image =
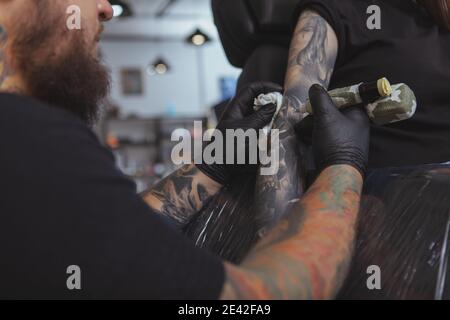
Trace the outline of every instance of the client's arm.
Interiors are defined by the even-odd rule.
[[[282,219],[274,229],[261,241],[240,266],[226,265],[227,281],[222,294],[222,299],[328,299],[333,298],[345,277],[351,256],[355,222],[359,208],[360,195],[363,181],[361,174],[351,166],[345,165],[338,165],[326,168],[303,198],[294,208],[292,212]]]
[[[277,118],[274,123],[274,129],[280,129],[279,154],[279,170],[275,175],[267,176],[258,176],[257,185],[256,206],[259,218],[264,227],[271,226],[272,222],[288,213],[303,192],[301,178],[303,173],[299,166],[300,150],[293,128],[301,119],[300,106],[304,104],[308,97],[308,89],[317,82],[327,89],[337,56],[338,41],[335,32],[321,16],[312,11],[304,11],[299,20],[291,44],[288,67],[285,84],[285,92],[283,105]]]
[[[193,216],[203,208],[232,177],[247,173],[256,174],[258,164],[246,164],[228,163],[227,154],[227,148],[223,148],[222,158],[216,163],[211,164],[187,165],[163,180],[143,195],[145,201],[154,211],[168,217],[176,222],[181,227],[185,226]],[[281,92],[282,88],[272,83],[256,82],[241,90],[228,106],[217,128],[217,132],[223,136],[223,146],[228,146],[226,131],[232,130],[257,130],[262,128],[270,122],[276,109],[275,105],[265,107],[257,111],[254,110],[254,100],[258,95],[273,92]],[[249,143],[239,144],[234,140],[232,154],[246,153]]]
[[[324,89],[319,86],[313,86],[309,92],[314,110],[313,151],[317,168],[322,171],[318,178],[302,199],[289,214],[285,215],[244,261],[241,266],[226,265],[227,281],[223,290],[222,299],[324,299],[333,298],[339,289],[347,272],[353,245],[355,223],[359,208],[364,172],[367,163],[369,139],[369,120],[363,109],[354,108],[339,112]]]

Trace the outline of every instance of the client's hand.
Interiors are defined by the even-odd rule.
[[[226,130],[236,130],[240,129],[244,131],[251,129],[256,130],[256,133],[270,122],[276,110],[276,106],[272,104],[265,106],[258,111],[254,111],[254,99],[261,94],[265,94],[273,92],[281,92],[282,88],[277,84],[261,82],[257,82],[252,84],[241,91],[238,94],[229,104],[220,121],[216,129],[222,133],[223,139],[223,164],[202,164],[197,166],[200,170],[212,179],[223,185],[227,184],[234,176],[244,173],[256,173],[258,165],[249,163],[249,142],[246,138],[244,144],[238,140],[233,142],[234,159],[233,164],[226,164],[227,154],[227,142],[232,143],[227,140]],[[237,155],[245,155],[245,164],[237,164]],[[257,141],[251,141],[253,147],[257,147]]]
[[[354,107],[339,111],[324,88],[319,85],[313,85],[309,92],[309,97],[314,110],[312,144],[316,168],[320,171],[332,165],[345,164],[355,167],[364,176],[368,161],[369,147],[370,124],[367,114],[362,108]],[[308,124],[300,122],[296,129],[299,134],[306,131],[303,127]]]

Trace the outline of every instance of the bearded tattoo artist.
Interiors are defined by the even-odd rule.
[[[361,110],[338,111],[322,87],[313,86],[309,94],[315,111],[314,151],[321,173],[309,191],[284,219],[263,239],[241,265],[232,265],[195,246],[177,230],[235,175],[244,170],[256,170],[255,166],[210,165],[188,166],[176,172],[147,193],[144,199],[136,194],[134,185],[117,170],[111,153],[102,147],[88,125],[95,120],[97,106],[108,90],[108,74],[97,58],[97,46],[103,23],[112,18],[112,9],[107,0],[32,0],[0,1],[0,135],[0,167],[4,169],[0,183],[0,251],[2,255],[0,266],[0,298],[83,298],[232,299],[245,298],[283,299],[332,298],[340,286],[343,271],[350,255],[364,172],[368,154],[368,119]],[[219,125],[219,130],[260,128],[269,122],[276,107],[270,106],[256,113],[251,109],[252,99],[258,94],[281,89],[271,84],[254,84],[236,96]],[[71,31],[59,26],[65,26],[65,11],[69,3],[78,5],[83,13],[83,30]],[[77,265],[82,269],[81,290],[67,290],[67,267]],[[330,227],[337,233],[330,235]]]

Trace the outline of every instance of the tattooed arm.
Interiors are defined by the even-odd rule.
[[[307,299],[324,299],[333,298],[340,288],[347,273],[352,251],[355,225],[358,213],[364,174],[368,161],[370,125],[368,117],[363,108],[350,108],[341,112],[336,107],[325,89],[319,85],[315,85],[308,91],[314,111],[313,150],[316,167],[323,171],[302,199],[288,215],[284,217],[256,247],[244,261],[241,267],[226,265],[227,279],[223,293],[223,298]]]
[[[304,173],[299,159],[302,158],[293,127],[301,120],[300,106],[306,102],[309,88],[314,84],[318,83],[325,87],[328,86],[337,55],[338,42],[335,32],[321,16],[314,12],[306,10],[301,14],[291,44],[288,67],[285,84],[285,92],[283,105],[277,118],[274,123],[274,129],[280,129],[279,153],[280,157],[278,173],[272,176],[258,176],[256,191],[256,200],[257,219],[262,229],[262,234],[272,227],[275,222],[290,211],[303,192],[302,177]]]
[[[151,207],[158,212],[174,220],[182,227],[186,225],[192,216],[202,209],[205,205],[232,177],[244,173],[256,173],[258,165],[225,164],[227,148],[224,148],[222,163],[208,164],[204,163],[196,166],[190,165],[184,167],[162,181],[143,197]],[[274,84],[262,82],[256,82],[241,90],[228,105],[217,129],[225,137],[228,130],[260,129],[270,122],[276,109],[274,105],[270,108],[264,108],[255,112],[253,108],[254,98],[261,94],[275,91],[280,92],[282,88]],[[233,150],[233,154],[237,154],[248,146],[244,144]],[[229,145],[225,140],[224,145]]]
[[[192,216],[202,209],[205,204],[220,190],[222,186],[202,173],[195,165],[186,165],[168,177],[164,179],[151,189],[143,194],[143,198],[152,209],[158,213],[163,215],[175,221],[179,227],[184,227]]]
[[[337,56],[338,43],[336,34],[326,21],[319,15],[312,11],[305,11],[300,17],[291,44],[289,56],[288,70],[285,83],[286,90],[285,95],[292,100],[291,111],[297,112],[300,104],[304,104],[307,97],[309,88],[314,84],[319,84],[326,88],[329,84],[334,67]],[[298,121],[298,116],[292,115],[294,121]]]
[[[311,85],[318,83],[327,88],[337,55],[337,37],[326,21],[314,12],[306,11],[301,16],[292,41],[285,87],[284,105],[274,127],[280,129],[280,169],[277,175],[259,178],[257,189],[258,212],[268,233],[257,245],[240,266],[225,264],[227,279],[222,292],[222,299],[332,299],[339,289],[347,272],[353,245],[354,233],[363,181],[362,175],[351,162],[341,161],[350,157],[346,148],[352,146],[363,155],[369,142],[364,139],[358,141],[334,139],[340,134],[342,125],[350,127],[346,138],[356,136],[355,132],[368,135],[368,124],[362,120],[357,123],[338,113],[324,92],[313,90],[313,108],[317,107],[315,131],[321,139],[314,140],[314,147],[322,151],[320,159],[315,159],[317,165],[321,159],[332,160],[299,202],[302,191],[302,173],[298,163],[299,149],[293,127],[301,120],[300,107],[307,100]],[[328,120],[335,123],[329,126]]]
[[[360,172],[350,165],[334,165],[325,169],[299,203],[295,206],[293,211],[282,219],[266,238],[261,241],[239,267],[230,264],[226,264],[227,279],[222,292],[222,299],[329,299],[334,297],[341,285],[346,274],[351,255],[354,236],[354,228],[358,212],[363,180]]]

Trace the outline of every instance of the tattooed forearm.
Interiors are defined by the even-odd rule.
[[[307,101],[309,88],[316,83],[328,88],[337,54],[337,39],[334,32],[324,19],[314,12],[306,10],[301,16],[292,40],[285,86],[285,94],[282,108],[273,126],[280,131],[280,160],[278,173],[273,176],[259,176],[257,183],[256,207],[258,222],[262,228],[261,236],[268,232],[268,236],[258,244],[240,268],[227,265],[228,280],[224,288],[224,298],[261,298],[272,299],[329,298],[335,293],[345,273],[350,254],[350,249],[353,238],[353,229],[359,204],[359,198],[362,180],[358,172],[352,168],[345,166],[339,166],[325,170],[299,204],[298,199],[303,194],[301,156],[300,147],[293,128],[301,119],[300,107]]]
[[[298,200],[303,192],[302,177],[304,171],[302,162],[301,149],[294,131],[294,127],[301,119],[300,107],[307,101],[309,88],[317,82],[327,88],[337,55],[337,38],[332,29],[322,17],[311,11],[305,11],[301,16],[292,40],[288,67],[285,85],[285,94],[283,104],[278,116],[274,123],[274,128],[280,130],[280,158],[278,174],[271,176],[265,176],[259,175],[256,188],[257,192],[256,196],[257,202],[256,207],[258,222],[261,227],[261,235],[268,231],[275,222],[287,213]]]
[[[222,297],[226,299],[329,299],[334,297],[345,279],[352,253],[355,226],[358,213],[363,180],[360,173],[354,168],[344,165],[337,165],[325,169],[302,199],[287,216],[282,219],[263,241],[257,245],[240,267],[226,265],[227,278]]]
[[[183,227],[188,223],[190,218],[195,214],[220,190],[221,186],[206,176],[193,165],[187,165],[175,172],[171,175],[160,182],[154,187],[143,195],[145,201],[157,212],[175,221],[179,227]]]
[[[295,67],[297,66],[302,68],[302,74],[306,77],[312,77],[314,81],[324,86],[328,85],[332,74],[335,57],[330,53],[335,50],[329,46],[334,45],[328,42],[328,28],[326,21],[318,15],[310,11],[306,11],[302,16],[295,32],[294,39],[299,38],[302,40],[293,44],[289,59],[289,67]],[[302,48],[295,47],[301,44],[302,41],[306,41],[307,45]],[[299,81],[292,78],[293,84]]]

